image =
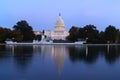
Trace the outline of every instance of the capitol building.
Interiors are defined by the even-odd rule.
[[[70,32],[66,31],[64,22],[61,16],[61,14],[59,14],[58,19],[56,22],[54,29],[55,30],[49,31],[51,30],[45,31],[44,32],[45,37],[46,35],[46,39],[47,39],[50,40],[48,39],[55,40],[66,40],[66,37],[70,34],[68,33]],[[33,32],[35,33],[35,35],[41,34],[41,32],[37,31]]]

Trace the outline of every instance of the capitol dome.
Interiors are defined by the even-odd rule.
[[[65,29],[65,25],[63,20],[60,14],[59,15],[58,20],[56,22],[55,29]]]

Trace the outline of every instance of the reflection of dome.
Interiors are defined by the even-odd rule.
[[[64,65],[65,58],[67,53],[66,47],[62,46],[54,46],[53,49],[54,50],[53,55],[57,69],[59,75],[61,75],[62,69]]]
[[[63,20],[60,14],[59,15],[59,16],[55,26],[56,29],[65,29],[64,21]]]
[[[55,53],[55,56],[54,56],[57,69],[59,74],[61,74],[62,69],[64,64],[65,53]]]

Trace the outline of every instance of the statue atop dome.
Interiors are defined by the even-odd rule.
[[[61,16],[61,13],[59,13],[59,16]]]

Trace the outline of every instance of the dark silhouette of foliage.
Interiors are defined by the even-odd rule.
[[[99,34],[99,36],[98,40],[99,38],[98,43],[106,43],[105,38],[105,32],[101,31]]]
[[[105,35],[104,33],[105,38],[104,38],[107,43],[115,43],[117,36],[118,31],[114,26],[110,25],[105,29]]]
[[[25,20],[24,20],[17,22],[17,24],[12,28],[15,28],[13,29],[18,31],[22,34],[23,38],[23,42],[24,40],[26,43],[26,41],[29,42],[27,41],[32,41],[34,38],[35,37],[32,27],[30,26],[29,25]]]
[[[6,39],[10,37],[9,35],[11,31],[10,29],[0,27],[0,42],[3,43]]]
[[[15,30],[11,31],[10,35],[10,39],[13,41],[21,42],[23,39],[23,37],[19,31]]]
[[[78,37],[79,33],[78,35],[79,31],[79,28],[75,26],[71,26],[73,27],[69,30],[69,35],[71,35],[66,38],[71,41],[73,41],[71,42],[77,41]]]
[[[89,24],[91,25],[87,25],[84,27],[85,31],[85,36],[86,34],[85,38],[86,37],[88,43],[97,43],[98,39],[99,32],[96,28],[96,26]],[[81,35],[82,35],[82,34],[81,33]]]
[[[41,35],[37,35],[35,36],[35,40],[36,40],[40,41],[42,37]]]
[[[98,38],[99,32],[94,25],[87,25],[83,28],[79,28],[74,26],[73,25],[69,32],[70,34],[67,39],[74,42],[75,41],[77,41],[79,39],[86,39],[88,43],[97,43],[99,36]]]

